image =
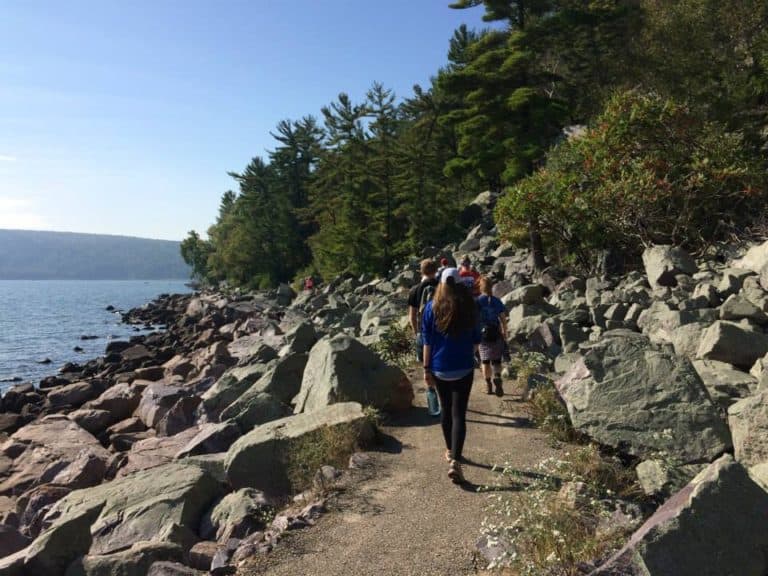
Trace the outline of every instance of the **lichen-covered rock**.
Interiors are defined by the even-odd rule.
[[[754,362],[768,353],[768,338],[765,334],[736,323],[724,321],[717,321],[704,332],[697,353],[697,358],[716,360],[747,369],[751,368]]]
[[[177,544],[152,541],[135,543],[130,548],[105,555],[87,555],[74,561],[67,569],[65,576],[145,576],[154,563],[160,561],[181,561],[183,557],[182,547]]]
[[[263,492],[250,488],[243,488],[227,495],[203,518],[201,529],[201,536],[206,539],[214,539],[220,542],[225,542],[231,538],[243,539],[257,530],[264,528],[266,519],[271,506]]]
[[[684,463],[709,461],[731,447],[730,434],[694,368],[688,360],[653,347],[644,336],[628,331],[608,331],[600,342],[583,346],[583,354],[556,383],[561,396],[565,401],[574,426],[599,442],[640,457],[651,458],[659,452],[674,454]]]
[[[203,514],[222,491],[221,485],[199,466],[172,463],[164,466],[138,472],[128,477],[117,479],[92,488],[73,492],[58,502],[47,515],[46,521],[53,523],[49,531],[59,526],[63,519],[79,516],[85,510],[96,508],[98,513],[91,523],[90,531],[93,535],[93,543],[84,551],[94,555],[111,554],[130,547],[139,542],[157,540],[179,544],[188,548],[192,543],[190,537],[196,531]]]
[[[742,371],[735,369],[732,365],[712,360],[694,360],[692,363],[714,401],[725,410],[735,402],[752,394],[757,389],[758,381],[752,376]]]
[[[278,494],[287,492],[290,488],[290,481],[288,477],[288,468],[291,458],[298,456],[290,452],[296,440],[327,427],[345,427],[351,436],[369,440],[373,432],[372,424],[366,417],[360,404],[353,402],[335,404],[304,413],[276,420],[257,427],[237,440],[227,453],[225,464],[226,473],[231,485],[236,488],[251,487],[269,494]]]
[[[370,349],[352,337],[342,334],[322,339],[312,348],[304,372],[300,391],[294,400],[296,413],[307,412],[320,409],[334,403],[352,401],[390,411],[401,411],[410,407],[413,399],[412,386],[408,378],[400,368],[386,364]]]
[[[0,452],[4,452],[13,460],[5,477],[0,483],[0,495],[18,495],[34,486],[51,482],[60,473],[85,454],[91,456],[103,465],[110,461],[111,455],[100,444],[96,438],[63,415],[50,415],[33,422],[15,432],[0,448]]]
[[[699,270],[692,257],[681,248],[668,245],[659,245],[647,248],[642,254],[642,258],[649,284],[653,287],[662,286],[677,286],[677,281],[675,277],[680,274],[692,275]]]
[[[593,572],[593,576],[635,575],[668,576],[764,576],[768,570],[768,493],[755,483],[741,465],[733,461],[731,456],[725,455],[699,473],[692,481],[668,500],[633,534],[626,546],[602,567]]]
[[[288,415],[291,411],[288,405],[301,388],[304,371],[308,361],[308,355],[303,353],[287,355],[271,363],[265,373],[245,391],[221,413],[221,419],[235,420],[243,431],[247,431],[260,424]]]
[[[728,420],[732,435],[736,460],[746,466],[753,466],[761,463],[768,462],[768,391],[762,390],[754,395],[738,401],[728,409]]]

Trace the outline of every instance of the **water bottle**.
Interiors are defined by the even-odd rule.
[[[439,403],[437,394],[434,388],[428,387],[426,392],[427,396],[428,413],[435,418],[441,414],[441,408]]]

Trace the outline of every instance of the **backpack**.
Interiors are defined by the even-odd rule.
[[[419,303],[418,314],[418,324],[420,328],[424,311],[426,307],[427,303],[433,299],[435,291],[435,286],[428,284],[423,287]]]
[[[489,343],[495,343],[499,338],[501,333],[499,323],[499,315],[492,307],[492,298],[487,296],[485,304],[480,304],[478,300],[480,312],[481,336],[482,342]]]

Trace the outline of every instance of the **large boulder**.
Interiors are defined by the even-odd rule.
[[[230,369],[221,376],[212,387],[207,390],[201,397],[203,407],[208,414],[215,417],[224,409],[239,398],[255,382],[264,375],[267,370],[267,364],[255,363],[236,367]]]
[[[201,537],[225,543],[231,538],[243,539],[255,531],[263,528],[265,519],[270,510],[270,503],[262,492],[249,488],[244,488],[226,495],[203,519],[201,527]]]
[[[337,402],[352,401],[390,411],[400,411],[410,407],[413,399],[413,392],[411,384],[404,372],[400,368],[387,364],[372,351],[357,340],[343,333],[320,340],[312,349],[304,373],[300,391],[294,400],[296,413],[313,411]]]
[[[762,390],[756,394],[738,401],[728,409],[728,420],[732,434],[735,454],[736,459],[746,467],[768,462],[768,391]]]
[[[234,441],[241,436],[240,429],[236,424],[227,421],[220,423],[211,423],[203,424],[195,436],[176,454],[176,458],[181,458],[191,456],[222,452],[226,452]]]
[[[739,294],[733,294],[727,298],[720,308],[720,317],[722,320],[737,321],[743,319],[748,319],[758,324],[765,324],[768,320],[768,316],[759,308],[745,297]]]
[[[346,433],[364,440],[372,435],[372,425],[364,413],[361,405],[354,402],[334,404],[309,412],[276,420],[255,428],[235,442],[228,451],[225,462],[225,470],[230,484],[235,488],[251,487],[269,494],[280,494],[288,492],[291,488],[289,473],[292,458],[298,457],[292,451],[299,439],[325,428],[344,427]]]
[[[16,528],[5,524],[0,524],[0,558],[10,555],[26,547],[30,542],[29,538],[20,533]]]
[[[56,523],[48,528],[27,547],[7,557],[0,560],[0,576],[19,576],[56,575],[63,574],[70,563],[88,552],[92,544],[91,526],[103,508],[103,503],[99,502],[86,503],[77,510],[61,515]]]
[[[756,361],[768,353],[768,337],[763,333],[742,325],[726,321],[717,321],[704,332],[696,354],[698,358],[721,361],[746,369],[750,369]]]
[[[757,388],[758,383],[756,378],[742,371],[735,369],[731,364],[710,360],[694,360],[692,363],[714,401],[725,410],[735,402],[752,394]]]
[[[183,550],[179,544],[159,542],[138,542],[127,549],[104,555],[87,555],[76,560],[68,567],[64,576],[145,576],[154,563],[160,561],[180,561],[183,557]]]
[[[198,433],[198,428],[189,428],[178,434],[167,437],[162,436],[142,438],[132,444],[123,465],[118,472],[118,476],[125,477],[137,471],[153,468],[172,462],[181,451],[185,449]]]
[[[768,240],[760,245],[752,246],[743,257],[733,262],[732,265],[737,268],[742,268],[759,274],[764,267],[768,264]]]
[[[643,458],[652,458],[660,452],[674,454],[682,464],[709,461],[731,447],[730,434],[694,368],[688,360],[652,346],[646,337],[627,331],[608,331],[600,342],[582,346],[584,353],[555,384],[566,404],[574,426],[599,442]]]
[[[622,575],[665,576],[764,576],[768,570],[768,494],[750,478],[746,470],[726,454],[698,474],[691,482],[662,505],[632,536],[626,546],[602,567],[594,572],[594,576]]]
[[[99,383],[82,381],[71,384],[51,389],[46,396],[47,404],[54,409],[59,409],[65,407],[77,408],[89,400],[97,396],[103,389]]]
[[[94,555],[111,554],[128,548],[140,542],[151,541],[161,541],[179,544],[187,549],[193,544],[194,536],[204,513],[222,492],[222,486],[199,466],[172,463],[158,468],[138,472],[128,477],[117,479],[99,486],[73,492],[58,502],[45,518],[52,525],[49,530],[55,529],[65,519],[79,516],[84,510],[95,509],[99,512],[91,522],[92,544],[84,551]]]
[[[18,495],[34,486],[51,482],[64,470],[79,459],[92,458],[104,465],[109,461],[111,456],[92,435],[63,415],[50,415],[33,422],[15,432],[4,444],[0,445],[0,452],[10,457],[13,461],[0,485],[0,495]]]
[[[108,389],[97,398],[87,403],[85,407],[91,409],[108,411],[112,416],[112,423],[123,420],[131,416],[138,406],[142,396],[143,387],[130,384],[126,382],[117,384]]]
[[[260,424],[288,415],[291,411],[288,405],[301,389],[304,371],[308,361],[308,356],[305,352],[301,354],[290,354],[271,364],[266,372],[236,400],[221,413],[221,420],[230,419],[236,421],[243,431],[247,431]]]
[[[649,284],[653,287],[664,286],[677,286],[676,276],[682,274],[691,275],[698,271],[697,265],[691,256],[681,248],[668,245],[660,245],[647,248],[642,254],[642,258]]]

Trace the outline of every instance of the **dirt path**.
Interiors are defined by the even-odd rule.
[[[468,416],[468,431],[464,454],[469,462],[463,466],[467,484],[462,486],[453,485],[447,477],[447,467],[438,419],[430,417],[426,411],[424,389],[420,383],[416,385],[416,406],[408,413],[388,423],[383,430],[389,437],[382,451],[371,453],[373,461],[367,479],[357,482],[329,503],[330,512],[322,517],[315,527],[291,534],[282,541],[274,552],[256,561],[240,572],[245,576],[267,574],[271,576],[396,576],[463,575],[476,573],[474,549],[489,496],[478,492],[478,487],[495,485],[497,490],[515,491],[518,487],[499,484],[499,474],[491,470],[493,465],[508,462],[518,470],[530,470],[543,458],[554,453],[544,433],[532,428],[516,395],[508,394],[503,398],[486,395],[482,377],[476,372]]]

